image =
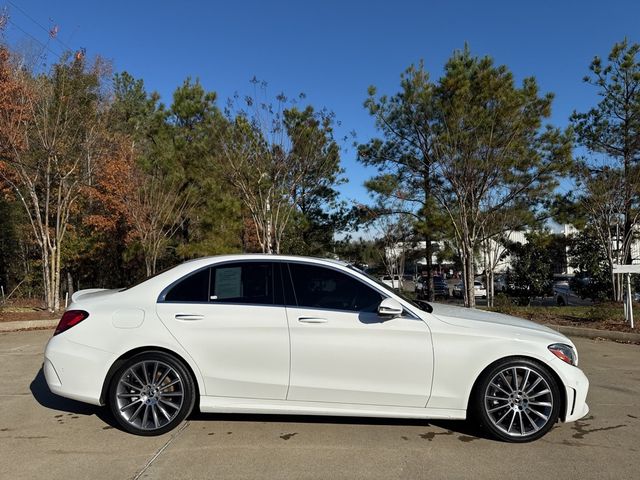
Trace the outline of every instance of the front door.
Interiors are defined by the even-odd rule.
[[[291,374],[288,400],[413,407],[425,407],[430,393],[433,364],[432,348],[430,332],[425,322],[410,315],[384,320],[377,315],[377,308],[384,295],[354,276],[330,267],[291,262],[289,268],[294,289],[296,306],[287,306],[291,338]]]

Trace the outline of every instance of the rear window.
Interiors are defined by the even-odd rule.
[[[199,303],[208,301],[208,297],[210,274],[210,268],[205,268],[182,279],[171,288],[166,295],[164,300],[170,302],[190,302]]]

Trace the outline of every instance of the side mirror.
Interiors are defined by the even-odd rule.
[[[379,304],[378,311],[378,316],[388,319],[394,318],[400,316],[403,312],[403,308],[401,304],[396,300],[392,298],[386,298]]]

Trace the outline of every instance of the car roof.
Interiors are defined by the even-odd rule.
[[[228,254],[203,257],[188,260],[182,263],[187,263],[205,261],[223,261],[248,260],[267,260],[300,261],[327,262],[342,266],[347,266],[351,263],[342,260],[331,258],[326,258],[306,256],[288,255],[257,253],[244,253],[242,254]]]
[[[315,263],[321,265],[332,265],[342,268],[347,268],[350,264],[344,261],[328,258],[321,258],[289,255],[259,254],[252,253],[248,254],[232,254],[204,257],[188,260],[157,274],[130,288],[135,289],[143,285],[145,289],[154,286],[166,285],[176,280],[185,275],[205,267],[216,264],[243,261],[301,261],[308,263]]]

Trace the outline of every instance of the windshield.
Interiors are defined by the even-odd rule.
[[[411,299],[406,296],[398,290],[394,290],[374,276],[373,276],[362,270],[348,263],[347,267],[365,276],[369,279],[373,281],[380,287],[384,290],[391,293],[395,294],[414,307],[420,310],[430,313],[433,311],[433,307],[427,302],[423,300],[417,300]]]

